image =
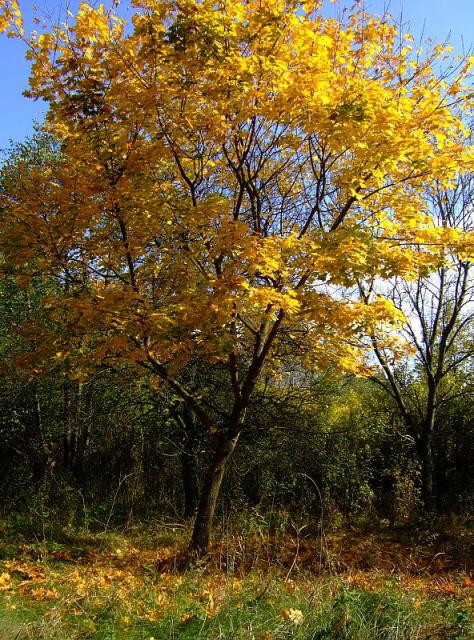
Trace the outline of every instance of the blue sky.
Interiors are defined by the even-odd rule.
[[[384,0],[360,0],[359,5],[364,5],[366,9],[374,13],[382,13],[386,5],[394,17],[402,14],[408,30],[418,36],[423,30],[426,39],[430,35],[437,41],[442,41],[449,35],[456,52],[462,53],[474,44],[474,0],[393,0],[389,2]],[[24,58],[25,48],[24,43],[3,37],[0,37],[0,63],[2,82],[2,89],[0,101],[0,149],[8,146],[9,140],[20,141],[32,133],[34,119],[41,120],[45,110],[43,104],[22,97],[22,92],[28,85],[28,64]],[[20,0],[27,28],[32,28],[33,5],[57,15],[58,8],[61,4],[61,0]],[[328,9],[333,10],[339,5],[331,5]],[[77,6],[77,0],[73,0],[70,5]],[[127,0],[122,0],[122,5],[128,5]]]

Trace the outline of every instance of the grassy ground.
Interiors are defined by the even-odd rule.
[[[140,531],[131,534],[83,535],[67,532],[57,541],[34,541],[7,536],[0,543],[0,640],[120,640],[211,639],[390,640],[437,640],[474,639],[474,594],[472,544],[474,533],[468,529],[449,535],[438,533],[412,539],[409,535],[342,533],[316,539],[287,536],[247,535],[230,534],[213,547],[207,559],[190,563],[183,553],[187,531],[164,529],[154,533]]]

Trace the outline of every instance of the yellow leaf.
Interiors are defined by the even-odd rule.
[[[5,591],[10,589],[12,585],[11,577],[9,573],[5,572],[1,574],[0,575],[0,591]]]

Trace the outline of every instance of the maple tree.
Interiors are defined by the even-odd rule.
[[[130,22],[102,6],[95,8],[86,3],[49,30],[25,37],[17,1],[1,0],[0,28],[26,40],[31,66],[29,96],[49,103],[44,129],[60,143],[60,153],[35,167],[20,160],[5,171],[0,247],[19,284],[27,286],[30,274],[58,280],[61,291],[45,299],[43,324],[33,327],[38,346],[34,368],[74,366],[80,378],[105,362],[124,361],[146,369],[173,389],[205,429],[215,436],[215,450],[203,484],[192,541],[193,548],[206,550],[223,474],[242,431],[247,408],[262,375],[284,375],[284,358],[298,358],[306,368],[330,367],[367,374],[367,335],[396,350],[390,329],[403,319],[393,303],[382,296],[360,301],[351,293],[361,280],[399,276],[407,279],[440,263],[448,246],[469,255],[473,237],[454,228],[434,226],[423,195],[427,184],[439,180],[447,186],[459,167],[472,165],[462,113],[472,106],[467,80],[473,58],[449,65],[447,49],[437,45],[424,56],[387,16],[376,18],[356,9],[342,20],[326,18],[318,1],[271,0],[133,0]],[[218,411],[209,396],[186,387],[179,372],[198,358],[225,369],[234,395],[226,412]],[[445,60],[446,74],[436,71]]]

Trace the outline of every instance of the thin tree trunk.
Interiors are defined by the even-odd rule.
[[[422,468],[422,498],[425,509],[432,512],[435,506],[434,483],[435,468],[433,454],[433,434],[435,426],[436,408],[436,398],[437,386],[434,380],[430,379],[428,382],[428,392],[426,418],[424,422],[420,442],[420,456]]]
[[[45,437],[43,422],[42,406],[36,383],[33,388],[34,407],[34,413],[33,418],[36,430],[40,440],[39,455],[37,453],[33,458],[32,466],[34,478],[38,480],[43,480],[46,476],[48,472],[52,467],[51,452]]]
[[[184,493],[184,518],[190,518],[194,517],[197,509],[199,496],[198,475],[194,449],[188,452],[188,447],[185,447],[181,454],[181,469]]]
[[[70,420],[70,406],[69,387],[69,383],[67,380],[63,382],[63,422],[64,426],[63,443],[63,467],[69,470],[71,461],[71,443]]]
[[[427,430],[426,430],[420,441],[419,452],[421,464],[421,472],[422,476],[421,481],[422,498],[425,509],[429,511],[433,511],[434,505],[434,463],[432,447],[432,432]]]
[[[195,516],[198,505],[199,497],[199,487],[197,463],[196,457],[199,441],[199,436],[196,416],[186,404],[176,403],[171,409],[172,415],[179,426],[181,432],[182,446],[180,458],[181,464],[181,474],[183,486],[184,500],[184,518],[191,518]]]
[[[83,462],[84,452],[88,442],[88,427],[84,424],[82,419],[83,389],[83,384],[72,381],[65,381],[63,388],[63,418],[65,431],[63,439],[63,464],[64,468],[71,472],[77,479],[81,479],[83,471]]]
[[[74,427],[73,412],[73,396],[74,394],[72,384],[69,380],[65,380],[63,384],[63,418],[64,426],[63,449],[63,467],[69,471],[72,469],[75,454],[76,444],[75,439],[76,435]]]
[[[85,465],[85,458],[87,450],[89,446],[90,438],[90,425],[91,427],[90,415],[93,393],[93,388],[90,382],[87,388],[87,393],[84,393],[84,389],[82,384],[79,385],[78,392],[77,425],[77,435],[76,457],[74,463],[74,472],[77,479],[81,481],[84,477]]]

